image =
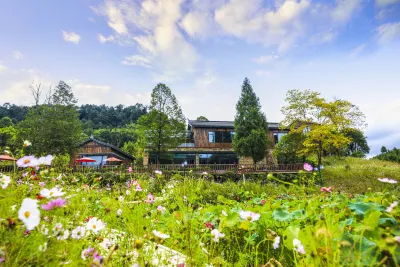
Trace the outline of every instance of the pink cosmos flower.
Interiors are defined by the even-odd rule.
[[[44,182],[40,182],[37,184],[41,187],[43,187],[47,184]]]
[[[128,173],[132,173],[133,171],[133,169],[131,165],[128,170]]]
[[[205,225],[206,228],[213,229],[213,224],[210,222],[206,222]]]
[[[139,186],[141,185],[137,183],[135,187],[136,187],[136,191],[142,191],[143,190],[141,186]]]
[[[331,193],[332,191],[332,187],[322,187],[320,191],[322,192],[326,192]]]
[[[4,262],[6,260],[2,257],[0,257],[0,263]]]
[[[130,181],[126,181],[128,182],[126,183],[128,188],[131,188],[131,182]]]
[[[154,200],[154,195],[151,193],[149,193],[147,197],[147,198],[146,202],[150,204],[154,203],[155,199]]]
[[[51,210],[55,208],[56,207],[61,207],[65,206],[66,202],[67,201],[61,198],[57,198],[59,199],[49,201],[47,204],[43,204],[42,207],[45,210]]]
[[[310,163],[305,163],[303,167],[304,169],[305,170],[309,172],[313,171],[313,169],[312,165],[308,164]]]

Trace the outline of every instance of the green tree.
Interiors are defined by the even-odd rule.
[[[344,152],[345,156],[349,156],[363,158],[370,152],[370,147],[368,146],[367,139],[362,131],[355,129],[350,128],[345,130],[344,135],[350,139],[351,139],[351,142],[347,148]]]
[[[381,152],[382,154],[387,152],[388,151],[386,147],[384,146],[381,147]]]
[[[255,164],[265,158],[269,144],[268,133],[268,124],[265,115],[261,110],[261,106],[259,102],[259,99],[254,92],[249,80],[246,77],[243,83],[241,95],[236,106],[236,113],[234,123],[235,129],[235,133],[233,141],[233,149],[239,156],[252,158],[254,163]]]
[[[12,121],[9,117],[4,117],[0,119],[0,128],[8,127],[10,126],[14,126],[14,125]]]
[[[393,162],[400,163],[400,149],[397,149],[396,147],[391,150],[388,150],[384,147],[382,147],[386,149],[385,152],[374,157],[375,159],[379,159],[381,160]]]
[[[305,138],[305,134],[301,133],[295,133],[291,134],[287,134],[282,137],[276,145],[274,150],[274,154],[279,164],[304,163],[305,159],[304,154],[298,153],[304,149],[303,144]]]
[[[195,120],[202,121],[210,121],[204,116],[200,116]]]
[[[51,100],[52,104],[59,105],[74,105],[77,103],[77,99],[75,98],[73,93],[71,87],[63,81],[60,81],[58,85],[55,88],[55,90],[52,96],[51,95]]]
[[[341,100],[328,101],[321,97],[319,93],[308,90],[301,91],[299,90],[290,90],[287,94],[286,101],[288,105],[282,108],[282,112],[285,118],[282,122],[282,127],[291,129],[289,134],[302,133],[306,135],[303,145],[303,149],[299,153],[305,156],[316,155],[320,167],[322,162],[322,157],[328,154],[338,154],[345,149],[351,144],[352,139],[346,136],[346,130],[351,128],[359,130],[365,126],[365,116],[358,108],[349,101]]]
[[[167,152],[169,149],[174,148],[183,142],[186,133],[185,128],[185,118],[178,103],[176,98],[165,84],[159,83],[153,90],[151,97],[151,102],[149,108],[149,113],[139,118],[137,125],[138,126],[138,130],[145,138],[149,150],[157,155],[159,160],[160,154]]]

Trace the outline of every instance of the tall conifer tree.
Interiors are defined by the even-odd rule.
[[[233,145],[234,150],[240,157],[252,157],[254,164],[255,164],[265,158],[269,144],[268,133],[268,124],[265,115],[261,110],[261,106],[259,102],[259,99],[254,92],[249,80],[246,77],[243,83],[241,95],[236,106],[236,114],[234,124],[236,133],[234,134]]]

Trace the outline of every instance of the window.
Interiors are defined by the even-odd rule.
[[[212,143],[232,143],[234,132],[216,131],[218,132],[209,132],[209,142]]]
[[[279,141],[280,141],[283,136],[287,134],[286,132],[277,132],[275,133],[274,134],[274,139],[276,145]]]
[[[209,143],[215,143],[215,132],[209,132]]]
[[[236,154],[232,153],[218,153],[220,154],[214,153],[216,154],[199,154],[199,164],[234,164],[238,163],[238,158]]]

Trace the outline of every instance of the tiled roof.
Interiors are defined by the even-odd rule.
[[[234,129],[234,122],[232,121],[202,121],[194,120],[190,120],[189,119],[188,124],[196,128],[227,128]],[[271,122],[268,123],[268,128],[271,129],[278,129],[279,127],[279,123]]]
[[[80,146],[82,146],[92,141],[99,144],[103,146],[109,147],[113,149],[119,153],[123,155],[127,158],[133,160],[135,159],[135,157],[127,153],[115,146],[104,142],[96,139],[92,137],[91,136],[88,140],[80,144]]]

